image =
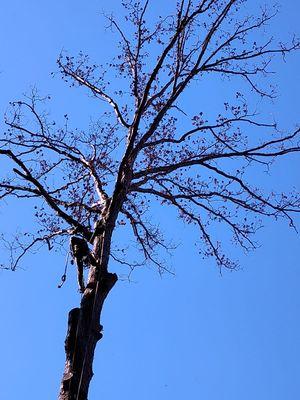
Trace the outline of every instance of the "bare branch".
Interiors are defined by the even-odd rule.
[[[70,68],[62,63],[61,57],[60,57],[57,62],[63,73],[64,73],[69,76],[76,81],[80,85],[84,86],[91,90],[94,95],[99,96],[103,99],[109,104],[111,105],[114,110],[118,120],[125,128],[129,128],[130,124],[129,123],[125,121],[118,105],[114,99],[106,93],[91,83],[89,81],[78,75]]]

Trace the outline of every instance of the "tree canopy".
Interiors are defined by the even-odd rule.
[[[245,0],[205,0],[201,1],[180,1],[172,14],[158,17],[155,23],[147,17],[151,2],[124,1],[126,16],[124,25],[111,15],[105,16],[109,27],[120,36],[119,53],[106,65],[94,64],[84,52],[75,57],[63,51],[57,61],[62,78],[71,86],[82,87],[101,103],[106,103],[111,107],[85,131],[71,127],[67,113],[62,125],[52,120],[43,107],[48,98],[40,96],[35,89],[21,100],[12,102],[5,120],[7,128],[0,140],[0,155],[11,160],[11,174],[0,180],[1,198],[41,199],[43,203],[37,203],[34,215],[38,222],[36,231],[18,235],[10,246],[12,258],[10,268],[15,269],[25,254],[43,241],[50,248],[65,245],[71,235],[79,235],[93,246],[96,265],[91,267],[86,290],[81,303],[79,323],[82,329],[82,350],[75,352],[72,344],[66,345],[67,361],[77,357],[74,382],[70,384],[70,371],[66,371],[60,399],[66,399],[65,389],[86,399],[94,349],[90,347],[91,326],[95,323],[94,347],[101,336],[96,328],[104,300],[118,278],[107,270],[110,257],[131,270],[148,262],[154,264],[161,273],[169,268],[160,254],[173,249],[153,217],[154,199],[162,206],[172,206],[184,222],[198,228],[197,240],[204,256],[213,257],[220,268],[235,269],[239,265],[224,250],[216,232],[222,224],[231,232],[233,241],[247,251],[256,247],[254,236],[264,217],[285,218],[293,228],[293,214],[300,211],[299,193],[272,193],[260,188],[260,182],[249,182],[249,170],[260,168],[269,171],[277,158],[299,152],[299,127],[287,133],[279,129],[276,121],[260,116],[250,96],[256,95],[261,99],[274,99],[274,89],[265,84],[274,56],[285,57],[300,47],[299,40],[293,36],[289,42],[277,44],[264,33],[265,28],[277,14],[276,7],[262,8],[257,16],[248,15]],[[208,79],[220,78],[246,82],[228,99],[224,99],[221,110],[213,110],[206,115],[200,108],[197,113],[190,111],[188,96],[194,85],[202,97],[201,84]],[[112,241],[116,229],[128,225],[140,251],[139,259],[129,260],[125,247]],[[89,359],[88,366],[84,372],[87,354]],[[87,317],[91,319],[91,325],[86,324]]]

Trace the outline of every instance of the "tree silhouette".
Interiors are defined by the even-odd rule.
[[[104,301],[118,279],[108,268],[110,258],[132,269],[148,262],[154,264],[162,274],[169,266],[160,258],[161,250],[169,251],[171,247],[157,226],[149,217],[154,198],[162,205],[172,206],[184,222],[197,227],[204,255],[214,257],[219,268],[236,269],[239,263],[227,256],[213,233],[213,225],[222,224],[231,231],[234,241],[246,251],[255,248],[254,234],[261,225],[260,219],[264,217],[285,218],[293,226],[292,214],[300,211],[300,201],[298,193],[286,194],[267,193],[247,180],[248,171],[257,165],[270,169],[275,158],[299,151],[300,128],[284,134],[278,130],[276,122],[262,121],[242,92],[235,93],[235,104],[224,101],[224,108],[213,120],[200,112],[193,116],[182,104],[182,97],[194,85],[200,88],[203,80],[210,76],[222,76],[232,79],[241,78],[249,85],[253,94],[263,98],[274,98],[274,92],[265,88],[262,78],[268,75],[271,61],[275,55],[284,57],[289,53],[300,48],[300,42],[293,37],[290,43],[273,44],[272,39],[258,35],[277,14],[277,8],[262,8],[259,16],[248,15],[246,0],[178,0],[174,14],[157,18],[155,24],[147,18],[150,1],[123,1],[130,29],[124,30],[113,16],[106,16],[109,26],[120,35],[119,53],[111,63],[105,66],[94,65],[84,53],[74,57],[62,52],[57,62],[63,79],[72,86],[84,87],[96,98],[109,104],[112,112],[105,112],[102,120],[92,124],[88,131],[72,130],[66,114],[64,125],[58,126],[43,109],[44,99],[35,90],[22,100],[12,103],[6,118],[7,130],[0,139],[0,155],[10,159],[11,175],[0,180],[1,199],[12,196],[22,199],[43,199],[42,206],[36,205],[37,231],[16,236],[15,242],[11,244],[11,269],[16,269],[23,257],[38,244],[45,243],[48,247],[63,246],[76,236],[94,247],[84,254],[89,273],[86,286],[81,282],[82,297],[80,307],[70,310],[65,345],[66,361],[59,400],[87,399],[96,344],[102,338],[100,317]],[[130,261],[124,248],[113,248],[112,241],[115,229],[129,223],[141,255],[139,260]],[[127,85],[113,88],[111,71],[124,78]],[[253,132],[262,130],[263,134],[254,136]]]

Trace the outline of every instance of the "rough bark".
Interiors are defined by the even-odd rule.
[[[69,312],[67,336],[65,342],[65,348],[66,358],[65,367],[60,389],[59,400],[87,400],[89,385],[93,375],[92,367],[95,349],[97,343],[102,337],[102,326],[100,322],[101,313],[104,302],[107,296],[117,281],[117,275],[107,272],[106,256],[100,260],[100,267],[92,266],[90,270],[87,286],[85,290],[81,301],[80,308],[74,308]]]
[[[118,214],[126,197],[132,176],[132,167],[133,159],[129,160],[128,148],[121,164],[113,195],[111,199],[109,209],[106,216],[105,228],[103,234],[95,238],[93,251],[96,258],[96,266],[91,265],[87,285],[81,301],[80,308],[74,308],[69,312],[67,336],[65,342],[65,348],[66,358],[65,367],[60,389],[59,400],[87,400],[89,385],[93,375],[92,365],[93,365],[94,354],[97,342],[102,338],[102,326],[100,322],[101,313],[104,302],[107,296],[117,281],[117,275],[112,273],[108,272],[108,265],[110,252],[111,240]]]

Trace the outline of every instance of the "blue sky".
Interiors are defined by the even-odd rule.
[[[220,275],[214,263],[197,256],[190,230],[181,226],[176,220],[168,221],[161,216],[161,220],[181,244],[172,260],[177,275],[160,277],[150,269],[140,270],[134,277],[135,283],[118,282],[107,303],[103,314],[104,336],[97,349],[90,399],[116,400],[120,398],[149,400],[158,399],[253,400],[295,400],[300,394],[299,372],[300,342],[299,237],[285,224],[268,221],[257,236],[262,245],[256,252],[241,257],[242,271]],[[9,101],[17,99],[35,84],[43,94],[51,94],[50,112],[59,119],[67,111],[74,123],[84,127],[91,116],[103,111],[83,91],[71,89],[58,77],[52,78],[50,74],[56,70],[55,60],[63,47],[73,53],[83,50],[100,62],[109,58],[113,48],[108,31],[104,33],[101,13],[102,9],[120,11],[119,0],[113,4],[100,0],[91,0],[85,5],[77,0],[54,2],[3,0],[0,21],[1,50],[0,71],[0,115],[4,113]],[[0,387],[0,398],[6,400],[29,399],[56,399],[64,361],[64,343],[67,311],[79,303],[74,270],[70,272],[64,289],[56,289],[66,260],[59,254],[42,252],[28,258],[22,269],[14,272],[0,271],[0,295],[1,325],[0,338],[1,356],[0,373],[2,380]],[[275,63],[279,97],[273,104],[260,105],[263,113],[276,115],[282,127],[292,129],[299,120],[300,58],[300,54],[288,57],[287,63]],[[300,190],[299,157],[293,156],[277,163],[271,175],[262,185],[288,190],[294,186]],[[32,223],[27,204],[14,203],[0,205],[0,231],[5,232],[15,228],[30,228]],[[272,28],[274,34],[288,35],[297,31],[300,7],[294,0],[286,0]],[[169,2],[165,0],[155,4],[152,12],[163,11]],[[220,95],[217,81],[210,94],[209,104],[214,104],[214,96]]]

